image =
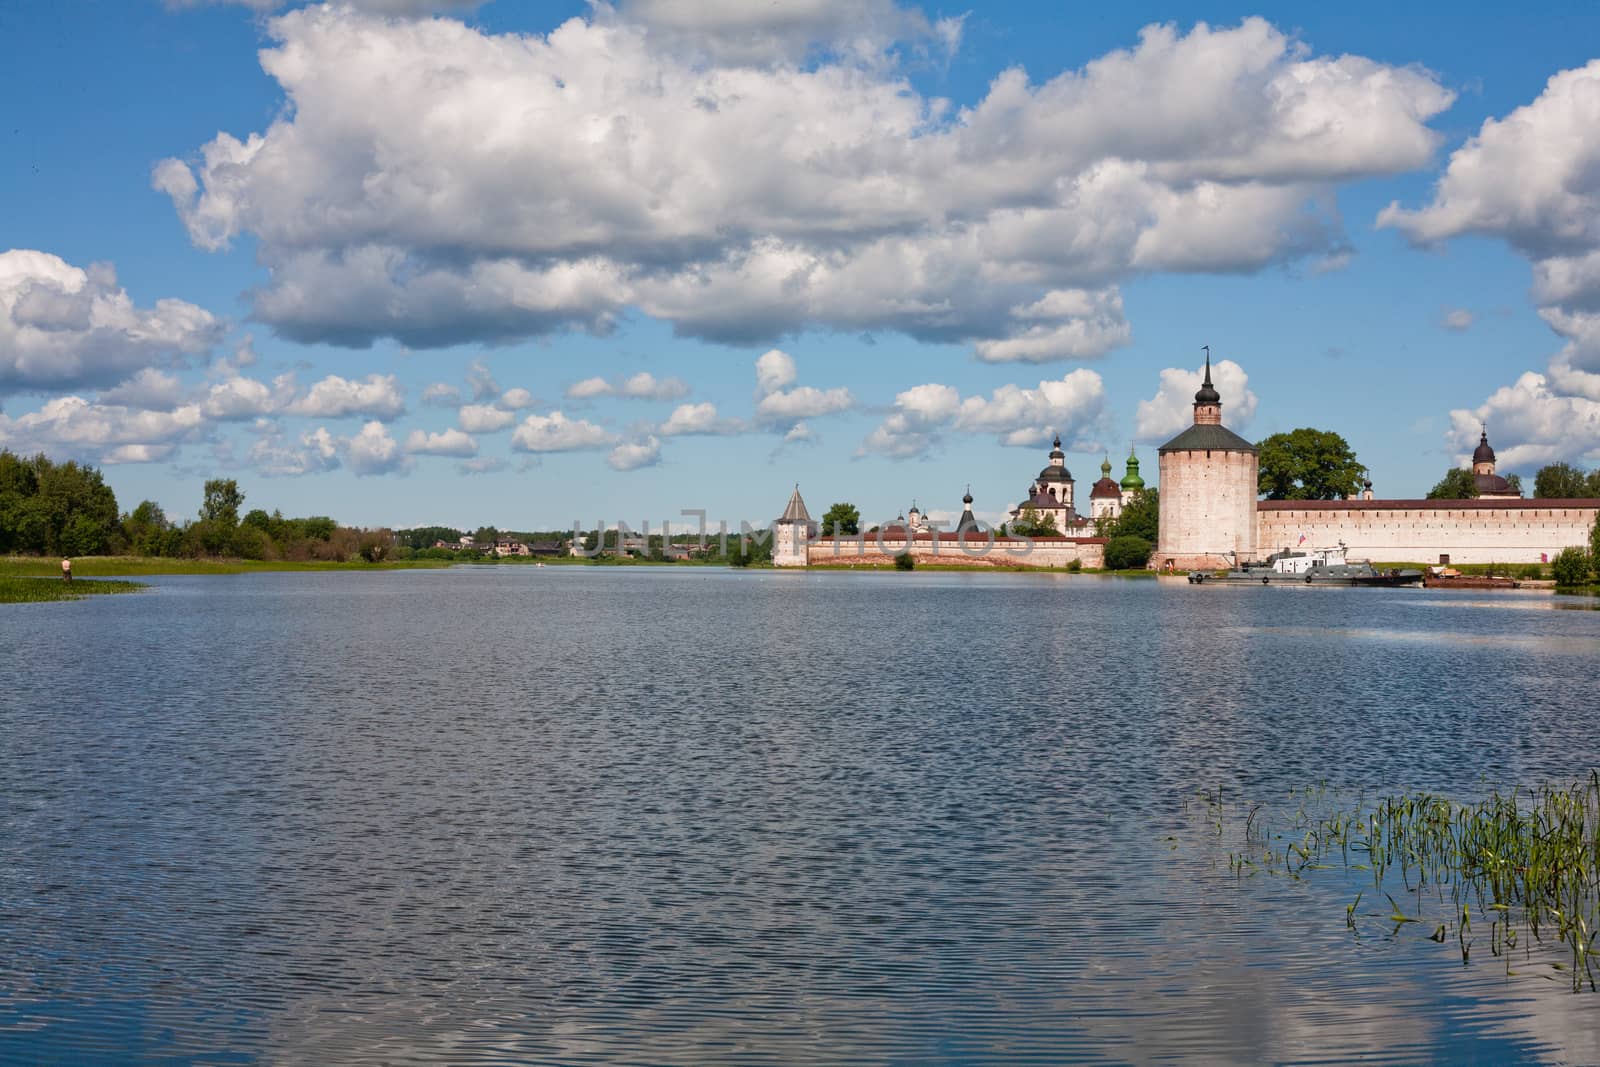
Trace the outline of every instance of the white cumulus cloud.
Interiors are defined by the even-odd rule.
[[[686,383],[675,377],[659,379],[649,372],[639,372],[633,375],[612,381],[601,377],[592,377],[576,383],[566,391],[569,399],[590,399],[603,396],[613,396],[636,399],[659,400],[672,400],[687,396],[690,390]]]
[[[0,394],[24,390],[53,390],[112,385],[146,368],[206,352],[220,340],[224,325],[201,307],[177,299],[161,299],[151,308],[139,308],[117,283],[114,270],[104,263],[78,268],[52,254],[14,248],[0,253]]]
[[[923,456],[940,443],[947,432],[994,433],[1001,445],[1034,447],[1058,433],[1076,449],[1090,449],[1099,443],[1090,437],[1102,428],[1105,398],[1103,380],[1093,371],[1080,368],[1054,380],[1042,380],[1032,389],[1010,384],[994,389],[988,397],[977,395],[963,397],[955,387],[938,383],[923,384],[897,394],[892,412],[865,438],[856,455],[904,459]]]
[[[987,362],[1047,362],[1065,359],[1094,359],[1131,340],[1131,328],[1124,318],[1120,293],[1115,288],[1096,292],[1081,290],[1057,290],[1028,305],[1013,309],[1013,317],[1020,322],[1016,333],[1004,339],[979,341],[975,347],[979,358]]]
[[[12,417],[0,412],[0,446],[19,452],[44,451],[53,455],[106,463],[147,461],[167,457],[175,445],[198,435],[206,421],[199,405],[190,403],[169,411],[154,411],[94,402],[74,394],[47,400],[38,410]]]
[[[458,407],[462,401],[461,392],[457,387],[444,383],[433,383],[425,387],[420,395],[423,403],[430,406],[445,407]]]
[[[335,418],[349,416],[368,416],[380,419],[391,419],[405,413],[404,392],[396,376],[373,373],[360,380],[349,380],[337,375],[330,375],[318,381],[288,405],[287,413],[312,418]]]
[[[408,453],[460,457],[470,457],[476,455],[479,445],[474,438],[458,429],[451,428],[437,433],[430,433],[420,430],[412,430],[406,440],[405,449]]]
[[[1600,372],[1600,137],[1600,58],[1582,67],[1556,73],[1533,102],[1484,122],[1478,133],[1452,154],[1429,203],[1411,210],[1393,202],[1379,215],[1378,224],[1397,228],[1416,244],[1431,245],[1469,234],[1499,238],[1530,260],[1533,270],[1533,296],[1545,321],[1566,343],[1550,360],[1545,373],[1526,372],[1511,385],[1500,388],[1475,410],[1452,410],[1449,443],[1459,450],[1479,418],[1490,418],[1498,453],[1509,468],[1557,459],[1579,459],[1593,455],[1591,395],[1585,391],[1594,372]]]
[[[100,403],[157,411],[170,411],[183,404],[188,398],[188,391],[176,376],[154,368],[142,368],[130,378],[109,389],[100,391],[98,398]]]
[[[270,477],[293,477],[336,469],[340,464],[341,442],[324,427],[302,433],[294,443],[287,440],[277,423],[268,423],[253,444],[248,455],[249,461],[260,474]]]
[[[644,440],[619,444],[608,454],[607,461],[609,466],[618,471],[629,471],[656,465],[660,462],[660,440],[654,436],[647,436]]]
[[[1192,424],[1194,397],[1204,380],[1203,368],[1168,368],[1161,371],[1157,395],[1139,402],[1136,410],[1135,429],[1137,440],[1160,445]],[[1214,360],[1212,367],[1213,384],[1221,396],[1224,425],[1237,431],[1251,423],[1259,399],[1248,387],[1248,374],[1233,360]]]
[[[358,476],[380,475],[406,469],[410,461],[382,422],[375,420],[366,423],[359,432],[345,441],[345,458],[351,470]]]
[[[615,436],[598,425],[582,419],[570,419],[559,410],[548,415],[530,415],[513,431],[512,446],[515,450],[536,453],[575,451],[601,448],[615,443]]]
[[[1524,372],[1513,384],[1496,389],[1478,408],[1451,410],[1447,440],[1459,465],[1467,465],[1482,429],[1487,427],[1500,471],[1530,474],[1540,466],[1555,461],[1577,461],[1590,464],[1600,461],[1600,374],[1563,368],[1560,373]]]
[[[772,349],[757,358],[756,367],[758,390],[761,395],[770,394],[791,384],[797,379],[797,368],[792,356],[782,350]]]
[[[966,107],[921,94],[910,82],[898,46],[954,45],[961,27],[882,0],[809,0],[781,5],[644,0],[615,9],[600,4],[544,35],[493,34],[451,19],[395,20],[340,5],[303,7],[271,20],[260,62],[288,99],[280,117],[256,133],[218,133],[191,162],[165,159],[153,171],[197,246],[213,250],[250,237],[268,276],[250,295],[255,315],[292,339],[361,346],[388,335],[414,347],[504,341],[573,328],[604,332],[635,308],[669,323],[680,334],[742,345],[810,328],[902,332],[924,341],[970,343],[984,360],[1090,359],[1127,340],[1116,283],[1152,271],[1249,271],[1301,257],[1332,264],[1349,255],[1335,198],[1340,183],[1425,165],[1440,140],[1426,123],[1454,98],[1430,72],[1350,55],[1324,56],[1255,17],[1232,27],[1151,25],[1132,44],[1040,82],[1012,67]]]
[[[693,404],[683,404],[674,409],[668,419],[657,427],[656,433],[664,437],[695,435],[727,435],[743,432],[745,426],[737,420],[721,418],[714,404],[707,402]]]
[[[516,420],[515,414],[492,405],[473,404],[462,406],[458,411],[458,419],[461,429],[469,433],[488,433],[504,429],[512,425]]]
[[[274,414],[292,401],[295,393],[292,377],[287,375],[281,376],[271,385],[256,379],[235,375],[213,384],[206,389],[201,400],[202,409],[208,418],[220,421],[247,420]]]
[[[846,411],[853,407],[855,402],[850,390],[844,387],[837,387],[824,390],[809,386],[802,386],[789,390],[781,390],[762,397],[756,408],[757,416],[764,420],[787,423]]]
[[[534,398],[531,392],[524,388],[517,387],[502,392],[496,401],[497,406],[505,410],[512,411],[521,410],[534,405]]]

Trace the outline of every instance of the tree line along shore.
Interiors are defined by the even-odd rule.
[[[98,467],[0,449],[0,579],[58,576],[58,558],[78,559],[74,573],[86,577],[123,577],[167,573],[237,573],[254,570],[435,566],[466,562],[527,563],[529,559],[496,555],[494,544],[539,542],[559,546],[560,554],[543,562],[599,565],[650,564],[769,566],[773,547],[769,536],[702,539],[694,533],[624,537],[618,530],[592,530],[580,535],[576,553],[567,555],[574,531],[512,531],[486,526],[471,530],[436,525],[399,530],[345,525],[328,516],[286,517],[279,510],[245,509],[245,495],[233,478],[204,481],[195,518],[174,521],[160,505],[147,499],[124,512]],[[1260,441],[1260,493],[1267,499],[1338,499],[1356,496],[1369,472],[1337,433],[1301,428]],[[1159,537],[1159,491],[1143,490],[1117,517],[1099,522],[1095,534],[1106,538],[1106,570],[1131,571],[1144,567]],[[1600,497],[1600,470],[1586,472],[1567,463],[1551,463],[1534,475],[1535,498]],[[1587,547],[1566,549],[1537,575],[1553,577],[1561,587],[1590,587],[1600,575],[1600,527],[1598,523]],[[858,507],[838,501],[823,515],[819,533],[855,536],[863,531]],[[1476,495],[1470,472],[1452,467],[1427,495],[1433,499],[1465,499]],[[1048,537],[1058,532],[1050,520],[1025,510],[998,532]],[[1490,564],[1469,569],[1503,574],[1508,568]],[[1515,576],[1532,578],[1531,565],[1522,565]]]

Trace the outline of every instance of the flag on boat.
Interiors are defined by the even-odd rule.
[[[1307,539],[1307,537],[1303,532],[1298,539],[1297,546],[1304,543]]]

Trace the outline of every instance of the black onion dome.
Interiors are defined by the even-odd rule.
[[[1042,469],[1036,480],[1043,482],[1072,482],[1073,478],[1070,471],[1062,465],[1058,463]]]
[[[1209,359],[1209,352],[1207,352],[1203,384],[1195,395],[1195,404],[1218,404],[1221,400],[1220,394],[1213,385],[1211,377],[1211,371]]]
[[[1494,451],[1487,441],[1486,428],[1481,434],[1479,444],[1473,454],[1473,464],[1488,463],[1494,463],[1497,459]]]
[[[1220,393],[1207,381],[1195,395],[1195,403],[1200,404],[1215,404],[1221,401]]]

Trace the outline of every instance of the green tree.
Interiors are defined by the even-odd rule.
[[[240,511],[245,496],[234,479],[212,479],[205,482],[203,501],[199,516],[202,521],[218,527],[230,533],[239,525]]]
[[[300,520],[294,520],[300,524],[302,535],[308,539],[326,542],[330,540],[337,528],[337,523],[332,518],[325,516],[314,516]]]
[[[1015,536],[1036,537],[1058,536],[1060,532],[1057,528],[1052,515],[1040,513],[1031,503],[1022,508],[1017,518],[1010,525],[1011,534]]]
[[[1473,473],[1466,468],[1451,468],[1445,475],[1427,494],[1427,499],[1475,499],[1478,494]]]
[[[910,552],[898,553],[894,558],[894,565],[897,570],[906,571],[910,571],[915,569],[916,563],[914,558]]]
[[[1586,494],[1588,479],[1583,470],[1564,462],[1557,462],[1542,467],[1535,473],[1534,494],[1535,498],[1560,499],[1581,498]]]
[[[845,502],[839,502],[832,505],[823,516],[821,523],[821,534],[826,535],[857,535],[860,531],[860,513],[855,505]]]
[[[1582,549],[1575,547],[1568,547],[1557,554],[1552,563],[1552,574],[1558,586],[1565,587],[1581,586],[1588,583],[1593,569],[1591,556]]]
[[[453,544],[458,542],[462,533],[459,529],[437,526],[430,526],[397,531],[397,535],[405,545],[418,550],[431,549],[435,542],[442,540]],[[559,536],[569,536],[571,531],[563,531]]]
[[[57,465],[41,454],[32,459],[37,475],[36,508],[42,513],[46,526],[44,551],[54,554],[73,549],[75,554],[94,554],[105,551],[108,537],[120,521],[114,492],[105,485],[100,470],[71,461]]]
[[[388,558],[392,550],[395,538],[393,532],[387,529],[364,531],[360,538],[358,552],[362,559],[370,563],[378,563]]]
[[[0,451],[0,551],[87,554],[103,553],[122,535],[115,496],[98,469],[74,462],[56,463],[41,453],[25,458],[9,451]]]
[[[82,512],[72,514],[63,527],[59,536],[58,551],[67,556],[81,556],[101,554],[106,550],[109,532],[101,520]]]
[[[257,560],[271,558],[274,554],[274,543],[269,534],[258,525],[245,522],[235,529],[227,547],[228,554],[241,559]]]
[[[269,515],[264,509],[256,508],[245,514],[241,520],[241,525],[255,528],[269,535],[273,535],[274,531],[281,528],[284,521],[280,511]]]
[[[1597,514],[1596,520],[1591,526],[1589,534],[1589,552],[1592,560],[1600,566],[1600,514]]]
[[[1367,471],[1343,437],[1336,433],[1306,427],[1272,435],[1259,443],[1259,466],[1258,489],[1268,500],[1325,500],[1353,498],[1359,493]]]
[[[1145,567],[1153,550],[1153,544],[1144,538],[1132,535],[1118,535],[1110,539],[1104,547],[1105,567],[1112,570],[1139,569]]]
[[[1136,492],[1124,506],[1116,519],[1107,524],[1102,535],[1107,537],[1130,536],[1137,537],[1153,545],[1159,542],[1159,490],[1150,488]]]
[[[170,524],[163,510],[154,501],[144,500],[122,519],[123,534],[129,548],[134,554],[147,556],[160,555],[165,532],[169,529]]]

